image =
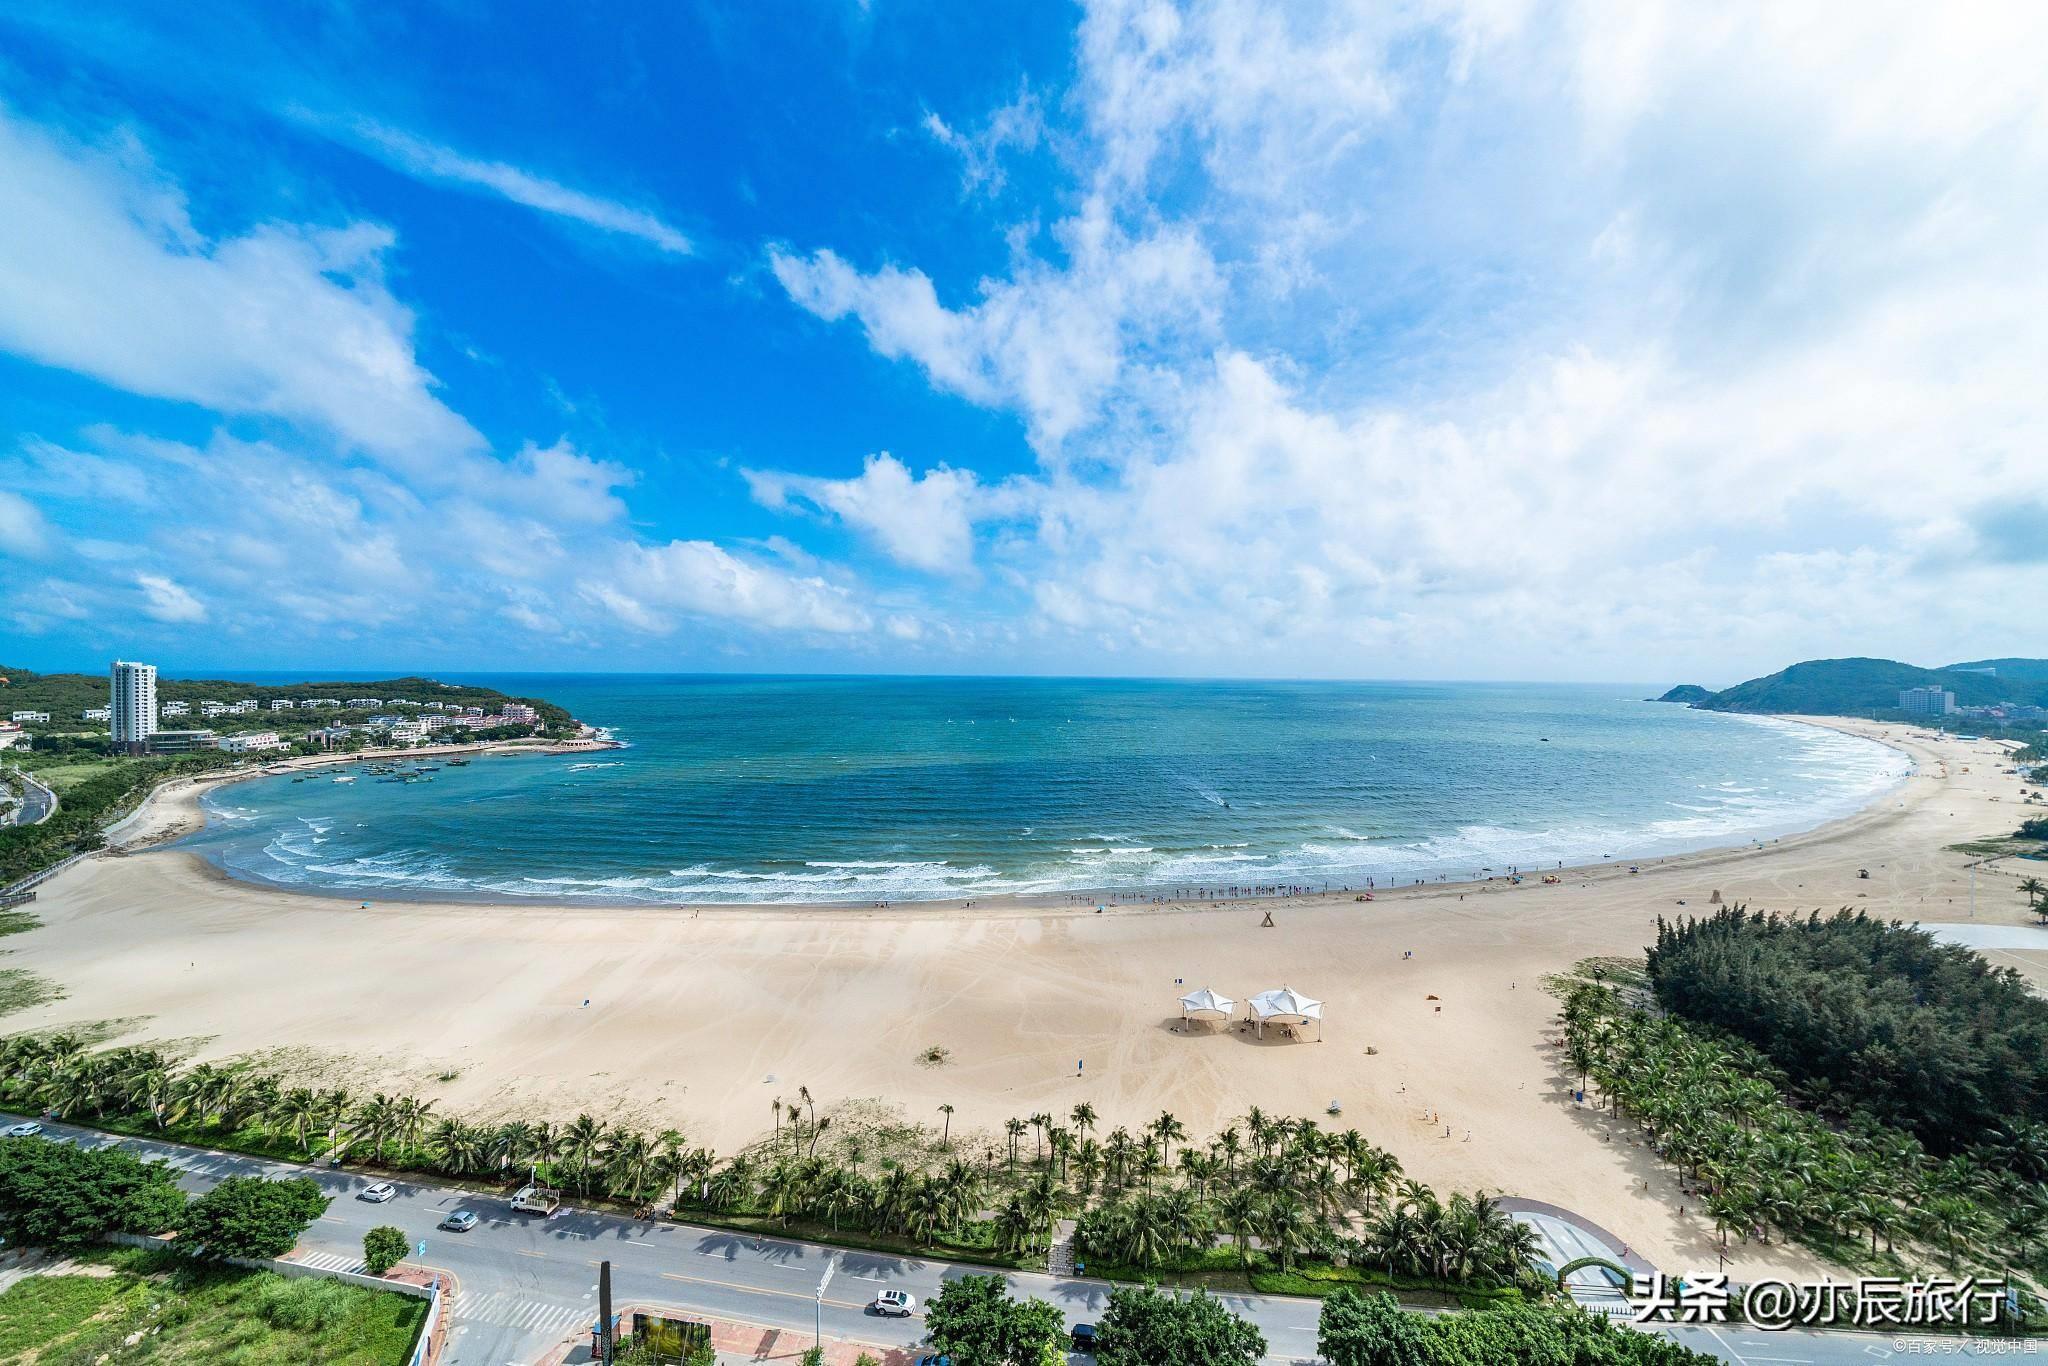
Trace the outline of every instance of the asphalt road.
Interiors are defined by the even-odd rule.
[[[771,1327],[806,1330],[821,1322],[826,1338],[886,1346],[914,1347],[923,1333],[919,1318],[879,1318],[866,1308],[882,1288],[905,1289],[926,1302],[948,1280],[980,1270],[971,1266],[572,1211],[547,1219],[513,1213],[502,1196],[481,1196],[444,1185],[398,1182],[395,1199],[378,1205],[355,1198],[374,1178],[127,1138],[49,1122],[45,1136],[100,1145],[109,1142],[176,1167],[186,1188],[198,1191],[229,1175],[310,1176],[335,1199],[298,1245],[293,1259],[338,1269],[359,1268],[363,1233],[382,1223],[402,1228],[416,1249],[411,1261],[453,1273],[460,1285],[452,1303],[452,1366],[523,1366],[594,1319],[597,1264],[611,1260],[615,1298]],[[2048,1360],[2048,1344],[1899,1338],[1857,1333],[1765,1332],[1724,1328],[1669,1329],[1688,1346],[1742,1366],[1834,1366],[1930,1355]],[[1271,1366],[1305,1366],[1316,1361],[1317,1302],[1278,1296],[1227,1295],[1223,1301],[1265,1333]],[[1110,1286],[1090,1279],[1009,1272],[1013,1290],[1052,1302],[1073,1322],[1096,1320]],[[457,1207],[474,1210],[481,1220],[469,1233],[442,1232],[435,1225]]]
[[[9,809],[5,823],[32,825],[41,823],[53,813],[57,805],[55,794],[46,786],[23,774],[18,781],[21,791],[19,804]]]

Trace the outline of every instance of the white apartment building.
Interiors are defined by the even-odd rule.
[[[429,728],[423,720],[399,720],[389,727],[390,740],[395,744],[411,744],[426,740]]]
[[[160,715],[164,717],[183,716],[190,713],[190,703],[183,701],[172,701],[161,704]]]
[[[287,748],[287,742],[274,731],[222,736],[219,741],[219,749],[231,753],[252,753]]]
[[[260,705],[253,699],[246,699],[230,705],[228,711],[232,714],[249,714],[258,711]]]
[[[540,717],[536,709],[525,704],[507,703],[502,708],[501,715],[506,724],[538,724]]]
[[[1947,715],[1956,712],[1955,696],[1952,691],[1933,686],[1923,686],[1899,691],[1899,708],[1908,713],[1928,715]]]
[[[346,700],[344,705],[349,708],[373,709],[383,705],[382,699],[374,698],[355,698]]]
[[[273,712],[279,712],[293,709],[293,702],[288,699],[272,699],[269,704],[269,710]]]
[[[231,709],[225,704],[218,701],[202,701],[200,705],[201,716],[210,718],[228,714]]]
[[[20,726],[11,722],[0,722],[0,751],[18,747],[27,748],[30,737]]]
[[[81,719],[88,721],[111,721],[111,708],[89,708],[81,711]]]
[[[47,723],[51,718],[48,712],[29,710],[17,710],[12,713],[11,720],[16,723],[29,723],[40,722]]]

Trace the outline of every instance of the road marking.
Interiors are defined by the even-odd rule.
[[[763,1287],[757,1287],[721,1280],[690,1276],[677,1273],[664,1272],[659,1274],[664,1278],[684,1282],[709,1285],[734,1293],[766,1295],[815,1303],[819,1297],[813,1292],[799,1292]],[[828,1306],[855,1309],[866,1309],[867,1301],[844,1301],[827,1299],[822,1302]]]
[[[546,1258],[548,1254],[543,1252],[524,1249],[514,1249],[515,1254],[535,1258]]]

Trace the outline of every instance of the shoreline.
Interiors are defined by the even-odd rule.
[[[1848,719],[1786,715],[1763,718],[1834,731],[1878,744],[1908,759],[1900,778],[1868,796],[1858,808],[1803,828],[1664,854],[1617,853],[1600,862],[1533,869],[1516,885],[1504,874],[1482,879],[1443,879],[1395,886],[1191,897],[1166,895],[1164,887],[1127,886],[889,901],[729,902],[663,901],[552,894],[517,896],[491,892],[453,893],[403,887],[347,887],[283,882],[228,869],[200,854],[182,850],[204,874],[231,885],[246,886],[318,902],[363,902],[557,913],[585,910],[610,914],[625,912],[747,914],[780,917],[821,915],[918,918],[969,913],[980,917],[1215,912],[1257,906],[1377,902],[1446,892],[1460,896],[1543,889],[1543,875],[1586,886],[1596,879],[1631,876],[1630,864],[1641,868],[1702,867],[1798,841],[1828,837],[1835,828],[1859,820],[1912,779],[1914,755],[1888,737],[1890,722],[1876,729]],[[566,753],[621,746],[616,742],[566,742],[563,748],[520,747],[526,752]],[[326,757],[312,762],[339,763],[396,754],[428,755],[424,749]],[[183,838],[204,827],[203,814],[195,814],[189,827],[150,841],[152,845]],[[239,779],[273,775],[278,769],[235,775]],[[194,814],[205,789],[198,788],[190,796]]]
[[[205,818],[199,801],[210,791],[236,783],[338,765],[389,759],[475,755],[557,755],[623,748],[622,742],[606,739],[579,739],[566,741],[501,740],[410,748],[375,748],[347,753],[292,756],[248,769],[171,779],[151,789],[131,812],[106,828],[107,850],[118,853],[133,852],[169,843],[204,830]]]
[[[2014,883],[2026,866],[1979,864],[1948,846],[2011,828],[2025,812],[2000,751],[1898,728],[1887,736],[1917,762],[1902,784],[1853,815],[1778,842],[1595,869],[1557,885],[1429,884],[1358,903],[1340,897],[1080,908],[980,902],[965,916],[934,906],[683,909],[349,901],[287,893],[206,873],[188,852],[162,848],[87,858],[48,883],[35,909],[41,926],[7,938],[8,962],[47,978],[67,994],[0,1019],[5,1031],[73,1028],[104,1042],[154,1042],[189,1062],[237,1059],[358,1091],[415,1092],[468,1119],[565,1119],[584,1111],[652,1130],[672,1125],[726,1154],[769,1131],[765,1102],[806,1085],[838,1128],[879,1112],[934,1126],[942,1104],[964,1152],[1001,1151],[1005,1118],[1093,1104],[1105,1129],[1175,1114],[1191,1133],[1217,1133],[1255,1105],[1272,1114],[1322,1116],[1334,1100],[1354,1126],[1437,1190],[1484,1190],[1569,1204],[1668,1269],[1714,1264],[1717,1236],[1628,1123],[1572,1100],[1544,978],[1589,958],[1641,954],[1661,917],[1711,912],[1710,896],[1781,913],[1854,907],[1891,920],[1967,923],[1974,871],[1978,925],[2027,923]],[[1261,1039],[1228,1027],[1181,1030],[1177,996],[1205,985],[1236,998],[1287,985],[1325,1000],[1325,1042]],[[1741,1277],[1812,1274],[1818,1264],[1800,1248],[1740,1246],[1732,1270]],[[2048,951],[2016,947],[1996,958],[2048,985]]]

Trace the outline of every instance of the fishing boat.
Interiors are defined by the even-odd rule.
[[[344,774],[335,776],[332,781],[336,783],[351,783],[357,780],[355,775]]]

